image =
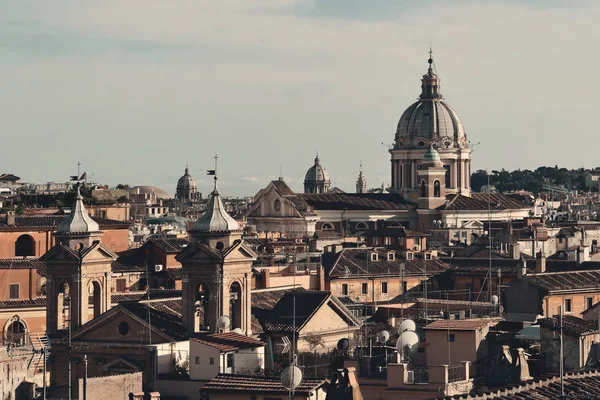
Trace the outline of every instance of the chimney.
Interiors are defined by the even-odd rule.
[[[521,247],[520,243],[517,242],[512,244],[512,255],[513,259],[517,260],[521,258]]]
[[[325,285],[325,274],[324,269],[322,266],[318,266],[317,269],[318,283],[318,287],[317,289],[322,291],[326,290]]]
[[[6,215],[7,221],[7,225],[10,226],[15,226],[15,215],[14,211],[7,211]]]
[[[536,273],[542,273],[546,272],[546,258],[542,251],[536,255]]]
[[[527,276],[527,265],[526,261],[524,257],[521,257],[519,263],[519,268],[517,272],[517,277],[518,279],[522,279],[526,274]]]
[[[267,269],[263,269],[261,270],[262,280],[262,288],[269,288],[270,286],[270,271]]]

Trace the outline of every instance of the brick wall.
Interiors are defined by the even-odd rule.
[[[125,400],[129,400],[129,393],[142,392],[142,372],[133,373],[109,376],[101,377],[95,377],[87,378],[85,386],[83,377],[79,379],[79,399],[83,399],[84,390],[87,388],[87,399],[98,399]]]

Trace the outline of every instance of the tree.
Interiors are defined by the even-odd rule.
[[[116,189],[119,190],[126,190],[130,189],[130,185],[126,184],[118,184],[117,186],[116,184]]]

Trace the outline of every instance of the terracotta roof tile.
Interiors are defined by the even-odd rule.
[[[335,258],[323,257],[323,264],[330,277],[347,277],[373,275],[377,275],[400,276],[400,264],[405,266],[404,276],[424,275],[426,267],[427,275],[434,275],[446,271],[448,265],[436,258],[424,261],[422,258],[415,258],[412,260],[406,260],[398,252],[380,248],[345,248]],[[378,254],[378,261],[370,261],[369,254],[375,250]],[[387,261],[387,255],[390,251],[395,254],[395,260]]]
[[[17,215],[15,218],[15,225],[11,226],[7,225],[7,220],[6,216],[0,216],[0,229],[5,228],[19,227],[36,228],[36,227],[43,228],[49,228],[58,226],[68,215]],[[113,220],[101,218],[93,217],[91,218],[98,223],[102,231],[108,228],[117,228],[126,229],[131,225],[130,222]]]
[[[570,315],[563,315],[563,331],[566,333],[577,336],[594,333],[598,332],[598,320],[586,320]],[[558,315],[551,318],[543,318],[538,320],[539,325],[554,331],[560,330],[560,318]]]
[[[473,193],[470,197],[462,195],[448,195],[449,204],[440,206],[438,209],[443,210],[487,210],[490,205],[492,210],[521,209],[532,208],[529,206],[520,202],[509,196],[497,193],[493,193],[489,195],[486,193]]]
[[[587,271],[576,271],[554,272],[526,275],[525,277],[530,284],[551,291],[582,289],[588,289],[597,288],[600,280],[600,270],[591,270]]]
[[[455,320],[451,320],[441,319],[433,322],[425,326],[424,329],[435,330],[443,330],[466,331],[473,331],[490,325],[499,320],[487,319],[477,319]]]
[[[411,210],[415,209],[415,205],[407,201],[400,196],[395,194],[378,194],[374,193],[360,194],[351,194],[323,193],[321,194],[298,194],[295,196],[305,201],[311,208],[318,210],[340,210],[344,209],[351,210]]]
[[[0,301],[0,308],[8,308],[31,307],[46,307],[46,297],[38,297],[34,299],[10,300]]]
[[[266,344],[260,340],[247,336],[233,332],[227,332],[223,333],[202,335],[196,338],[191,339],[195,341],[215,348],[224,352],[229,351],[233,351],[264,346]]]
[[[229,374],[219,374],[200,389],[204,392],[218,392],[258,394],[287,395],[289,391],[282,385],[279,377],[252,376],[248,376]],[[327,380],[304,378],[294,392],[299,395],[305,395],[319,388],[325,384]]]

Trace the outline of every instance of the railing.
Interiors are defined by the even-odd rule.
[[[29,337],[28,333],[7,333],[5,337],[3,339],[3,345],[7,345],[9,344],[19,346],[19,347],[26,346],[30,345]]]
[[[427,367],[412,367],[408,372],[408,378],[406,384],[423,384],[429,382],[429,372]]]
[[[463,365],[456,365],[452,366],[448,366],[448,383],[450,383],[465,380],[465,366]]]

